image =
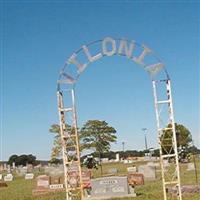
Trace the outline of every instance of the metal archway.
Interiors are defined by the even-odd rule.
[[[151,49],[144,45],[141,45],[132,40],[120,39],[115,39],[111,37],[107,37],[101,40],[98,40],[83,46],[69,57],[60,73],[57,92],[59,117],[60,123],[60,130],[62,145],[62,152],[65,178],[66,200],[84,199],[83,190],[80,161],[80,153],[77,126],[77,118],[75,102],[75,96],[74,91],[76,83],[79,77],[87,67],[90,64],[106,56],[110,56],[117,55],[124,56],[140,66],[149,73],[152,81],[155,111],[157,125],[158,139],[160,150],[160,160],[162,176],[164,200],[169,200],[170,198],[167,192],[167,187],[177,186],[177,194],[176,196],[177,200],[182,200],[181,186],[180,181],[180,175],[178,157],[176,134],[171,89],[171,84],[170,79],[164,65]],[[169,170],[167,170],[165,166],[166,160],[173,160]],[[174,136],[169,139],[168,135],[170,130]],[[158,78],[162,71],[164,78]],[[161,91],[160,86],[165,88]],[[95,51],[95,55],[91,53]],[[163,93],[165,94],[165,98],[163,97]],[[167,107],[164,111],[163,107]]]

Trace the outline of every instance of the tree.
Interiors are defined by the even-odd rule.
[[[190,131],[183,125],[175,123],[176,134],[177,146],[180,154],[184,155],[185,150],[189,148],[192,141],[192,137]],[[174,149],[172,147],[172,140],[173,134],[172,130],[165,130],[161,136],[161,143],[163,155],[164,154],[174,153]],[[167,128],[171,128],[172,126],[170,123],[167,127]]]
[[[10,157],[8,161],[8,164],[11,165],[13,164],[11,163],[15,163],[15,165],[18,165],[17,161],[18,159],[18,155],[15,154],[11,156]]]
[[[55,124],[51,125],[51,126],[49,130],[50,132],[55,134],[54,137],[53,147],[51,153],[51,160],[53,163],[55,159],[61,156],[62,149],[61,140],[60,130],[60,126],[56,124]],[[69,125],[65,124],[65,126],[67,130],[68,133],[73,134],[75,133],[74,128]]]
[[[116,142],[117,137],[115,136],[116,131],[113,127],[109,126],[107,122],[98,120],[90,120],[86,122],[81,129],[80,133],[81,147],[82,150],[87,149],[89,149],[93,150],[98,153],[101,169],[102,172],[101,159],[101,154],[110,150],[110,146],[112,142]]]
[[[61,159],[53,158],[50,160],[51,165],[52,164],[57,164],[55,165],[60,164],[62,163],[62,160]]]
[[[85,166],[90,170],[94,168],[94,169],[98,169],[98,164],[94,157],[91,155],[89,155],[84,159],[83,164]]]
[[[16,166],[22,165],[25,166],[28,164],[33,164],[33,166],[36,162],[36,157],[31,154],[27,155],[23,155],[17,156],[19,155],[14,155],[10,156],[9,161],[8,159],[8,164],[12,165],[13,161],[14,162]]]
[[[54,137],[53,147],[51,153],[51,158],[52,162],[54,160],[61,155],[61,148],[62,150],[61,143],[60,128],[60,126],[56,124],[55,124],[51,125],[51,126],[49,130],[50,132],[55,134]]]

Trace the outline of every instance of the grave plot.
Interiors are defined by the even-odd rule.
[[[41,175],[36,178],[36,190],[35,188],[32,192],[33,195],[40,195],[47,194],[52,192],[56,192],[63,191],[63,184],[60,179],[56,180],[57,179],[53,179],[46,175]]]

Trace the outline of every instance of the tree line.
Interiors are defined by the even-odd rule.
[[[9,160],[8,160],[7,164],[12,165],[14,162],[15,164],[15,166],[21,166],[19,165],[26,166],[27,164],[31,164],[36,165],[37,163],[36,158],[37,157],[32,155],[32,154],[27,155],[23,154],[24,155],[21,155],[17,156],[19,155],[14,155],[10,156]]]
[[[80,142],[80,149],[82,153],[85,150],[90,150],[92,151],[91,155],[94,157],[105,158],[111,159],[115,159],[116,153],[120,153],[119,154],[121,158],[136,157],[140,157],[145,156],[146,150],[142,151],[133,150],[121,151],[114,152],[110,150],[111,144],[117,141],[116,130],[115,128],[109,125],[106,121],[94,120],[88,120],[83,126],[82,128],[78,129],[79,138]],[[200,150],[192,144],[192,136],[189,130],[183,125],[175,123],[176,130],[176,134],[177,144],[179,152],[179,156],[182,160],[186,158],[193,153],[200,154]],[[54,124],[50,127],[49,131],[54,134],[54,139],[50,163],[61,163],[61,148],[60,125]],[[9,159],[8,164],[12,164],[14,161],[16,166],[21,165],[25,166],[26,164],[30,164],[37,165],[36,157],[31,154],[29,155],[12,155]],[[171,130],[166,130],[161,136],[161,146],[162,154],[167,154],[171,148],[172,144],[172,139],[173,134]],[[66,124],[67,130],[70,134],[70,131],[74,131],[73,127]],[[159,157],[159,149],[153,151],[153,156]],[[82,160],[87,156],[82,156],[81,160]],[[169,123],[168,127],[172,126]]]
[[[111,143],[117,142],[116,129],[109,125],[106,121],[94,120],[89,120],[84,124],[82,128],[78,129],[79,136],[80,142],[80,151],[89,150],[93,151],[92,155],[95,157],[104,158],[115,159],[116,153],[119,153],[121,157],[125,158],[130,157],[141,157],[145,155],[146,151],[129,150],[124,152],[122,151],[116,152],[110,151]],[[200,151],[193,145],[191,132],[183,125],[176,123],[175,122],[177,144],[179,153],[180,159],[186,159],[190,154],[195,152],[200,154]],[[55,134],[54,139],[54,145],[52,149],[52,153],[51,155],[52,161],[56,161],[61,154],[61,146],[60,129],[59,125],[55,124],[50,127],[50,132]],[[172,130],[167,130],[162,132],[161,139],[161,149],[163,155],[169,153],[173,153],[172,145],[172,140],[173,134]],[[153,151],[153,156],[159,156],[161,151],[157,149]],[[66,125],[68,131],[73,130],[69,125]],[[171,127],[171,123],[167,127]]]

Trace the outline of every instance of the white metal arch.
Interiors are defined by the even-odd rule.
[[[146,71],[150,74],[150,75],[153,80],[159,72],[163,70],[165,73],[165,79],[169,79],[167,71],[164,66],[164,65],[155,53],[150,48],[145,45],[141,45],[133,40],[128,40],[123,38],[121,39],[116,39],[109,37],[107,37],[101,40],[97,40],[86,45],[82,45],[82,47],[76,51],[68,58],[63,67],[61,71],[59,76],[58,85],[65,84],[73,85],[77,82],[79,77],[86,69],[90,64],[106,56],[111,56],[116,55],[123,56],[129,59],[140,66]],[[94,46],[97,50],[97,53],[92,53],[92,49]]]
[[[152,80],[154,100],[158,135],[158,140],[160,148],[160,161],[162,174],[163,190],[164,200],[169,200],[170,196],[167,192],[167,187],[177,186],[177,194],[176,196],[177,200],[182,200],[179,166],[178,157],[176,135],[174,116],[171,89],[171,83],[166,69],[161,61],[150,48],[145,45],[141,45],[132,40],[120,39],[115,39],[111,37],[107,37],[103,39],[95,41],[83,46],[69,57],[60,73],[58,81],[58,88],[57,92],[59,117],[60,121],[60,131],[62,143],[62,152],[64,168],[65,178],[66,198],[67,200],[84,199],[83,190],[80,161],[80,155],[78,134],[77,127],[77,117],[75,103],[75,94],[74,87],[80,75],[84,72],[88,65],[106,56],[110,56],[117,55],[124,56],[136,63],[149,73]],[[165,99],[160,99],[159,91],[160,92],[159,86],[164,85]],[[173,160],[169,171],[165,166],[166,160]],[[164,78],[160,79],[156,79],[162,70],[164,73]],[[168,134],[170,130],[173,134],[173,136],[169,142],[169,137],[164,136]],[[163,106],[168,107],[164,114],[162,111]],[[170,143],[171,148],[168,147]]]

